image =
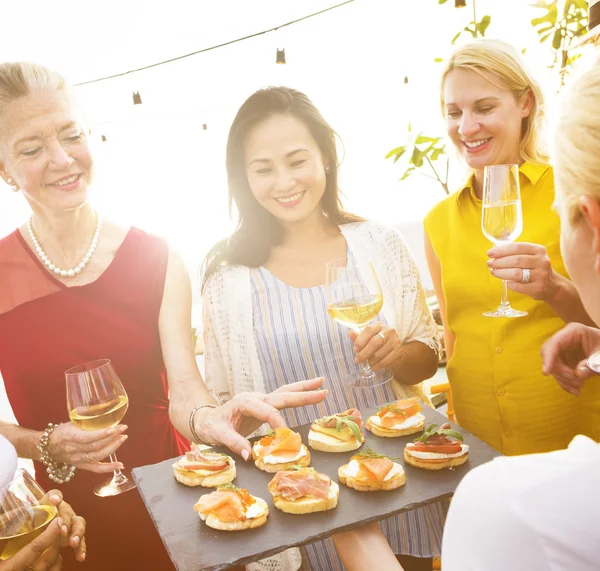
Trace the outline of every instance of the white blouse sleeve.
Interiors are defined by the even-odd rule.
[[[14,447],[7,439],[0,435],[0,487],[4,486],[11,482],[17,468],[17,455]]]

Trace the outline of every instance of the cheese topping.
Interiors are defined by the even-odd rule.
[[[359,469],[359,462],[353,458],[349,463],[346,469],[346,477],[350,477],[355,478],[358,473]],[[384,481],[387,481],[391,479],[395,476],[404,472],[403,468],[400,464],[394,463],[392,467],[386,476],[385,475]]]
[[[278,464],[292,462],[298,460],[307,454],[307,449],[303,444],[300,450],[294,457],[284,457],[272,455],[268,455],[262,458],[263,462],[266,464]],[[260,451],[263,447],[258,443],[254,445],[255,452],[260,456]]]
[[[418,451],[410,450],[415,445],[412,443],[407,443],[406,448],[407,452],[412,456],[416,458],[423,459],[445,459],[459,457],[463,455],[468,452],[469,446],[465,444],[460,445],[462,449],[460,453],[448,454],[434,453]]]
[[[381,424],[381,418],[376,415],[370,417],[370,422],[375,425],[382,428],[396,430],[407,429],[418,425],[424,423],[425,419],[424,415],[422,413],[418,413],[408,418],[404,422],[389,426],[383,427]]]

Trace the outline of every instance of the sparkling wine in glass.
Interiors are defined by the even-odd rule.
[[[71,421],[83,430],[99,430],[112,428],[118,425],[126,414],[128,407],[128,398],[124,388],[109,359],[102,359],[81,364],[66,371],[67,405]],[[135,484],[123,474],[121,470],[116,469],[111,480],[96,487],[94,493],[101,497],[114,496],[135,488]],[[115,454],[111,454],[110,461],[114,463],[118,461]]]
[[[57,515],[57,507],[50,505],[44,505],[43,500],[45,493],[39,485],[27,471],[21,469],[16,472],[14,479],[8,484],[0,488],[0,561],[5,560],[13,556],[21,549],[40,535]]]
[[[515,241],[521,233],[523,228],[523,219],[520,195],[519,174],[518,165],[491,165],[485,167],[482,210],[482,232],[495,245]],[[502,280],[502,289],[500,306],[495,311],[482,313],[486,317],[521,317],[527,315],[527,312],[516,310],[511,307],[508,300],[508,289],[506,280]]]
[[[383,304],[383,297],[378,279],[371,263],[369,263],[369,272],[363,277],[356,266],[350,265],[347,256],[327,263],[326,268],[327,309],[329,314],[335,321],[360,333],[379,313]],[[361,368],[358,374],[349,374],[344,379],[345,384],[355,387],[363,387],[376,386],[391,380],[391,371],[385,370],[374,372],[367,361]]]

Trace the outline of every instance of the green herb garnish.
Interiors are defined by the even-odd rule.
[[[367,458],[384,458],[391,459],[393,462],[394,458],[377,452],[366,446],[356,452],[355,455]]]
[[[339,433],[344,427],[348,427],[353,433],[357,439],[357,440],[362,441],[363,436],[353,416],[349,415],[340,416],[336,415],[331,416],[323,417],[319,423],[324,423],[334,419],[336,422],[336,429]]]
[[[399,408],[397,405],[393,404],[387,404],[389,405],[384,405],[377,408],[378,412],[387,411],[397,414],[400,414],[406,417],[407,416],[405,411]]]
[[[454,438],[462,442],[464,437],[458,432],[451,429],[446,429],[440,428],[438,424],[433,424],[428,427],[420,437],[414,440],[414,442],[418,442],[427,443],[430,437],[438,435],[441,436],[446,436]]]
[[[240,488],[231,483],[227,483],[217,488],[218,490],[238,492],[240,491]]]

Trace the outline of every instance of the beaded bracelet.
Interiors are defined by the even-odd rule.
[[[47,449],[50,435],[59,425],[57,424],[49,423],[47,428],[43,432],[40,438],[37,448],[40,452],[41,456],[41,462],[46,466],[46,470],[50,479],[57,483],[62,484],[70,481],[73,477],[76,470],[76,466],[55,462],[50,456]]]
[[[208,403],[204,403],[197,406],[191,411],[189,419],[189,425],[190,431],[196,443],[206,446],[212,446],[212,444],[206,443],[200,438],[196,432],[194,425],[194,417],[196,413],[199,409],[207,407],[212,408],[217,408],[217,405]]]

